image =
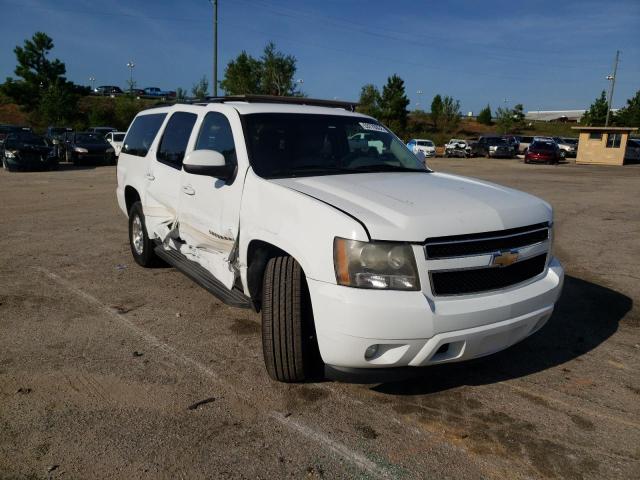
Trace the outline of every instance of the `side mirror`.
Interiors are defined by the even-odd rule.
[[[209,150],[197,150],[189,153],[185,158],[183,162],[183,168],[186,173],[209,176],[217,178],[225,181],[233,177],[235,170],[235,165],[227,164],[223,155],[217,151]]]

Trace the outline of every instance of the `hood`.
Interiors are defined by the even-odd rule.
[[[90,152],[104,152],[107,148],[112,148],[111,145],[106,144],[84,143],[79,142],[81,143],[76,142],[74,145],[76,147],[84,148],[88,150]]]
[[[398,173],[372,173],[279,179],[269,180],[282,186],[314,197],[354,216],[366,226],[372,239],[421,242],[430,237],[435,237],[494,231],[550,221],[552,217],[550,205],[534,196],[508,188],[474,179],[439,173]]]

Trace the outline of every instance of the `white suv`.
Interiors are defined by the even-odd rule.
[[[397,375],[421,366],[465,360],[497,352],[529,336],[546,323],[562,290],[563,268],[552,255],[552,206],[531,195],[482,181],[427,170],[395,135],[371,117],[352,112],[354,105],[307,99],[279,99],[246,96],[218,99],[207,104],[160,107],[140,112],[127,132],[117,169],[117,197],[120,208],[128,216],[131,248],[135,261],[146,268],[164,259],[228,304],[252,308],[262,313],[262,339],[266,369],[272,378],[287,382],[308,380],[320,372],[336,377],[370,372]]]

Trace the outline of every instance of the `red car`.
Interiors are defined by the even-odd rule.
[[[553,141],[536,141],[530,144],[525,154],[524,163],[535,163],[558,164],[561,158],[560,150],[557,144]]]

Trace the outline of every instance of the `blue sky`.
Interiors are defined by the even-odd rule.
[[[390,74],[397,73],[405,80],[412,107],[429,105],[436,92],[460,99],[463,111],[477,111],[489,102],[493,107],[523,103],[526,110],[586,108],[608,83],[604,78],[611,70],[616,48],[622,51],[613,106],[620,106],[640,88],[640,4],[639,0],[519,1],[485,0],[421,1],[399,0],[219,0],[219,77],[228,61],[244,50],[258,57],[266,42],[273,40],[279,49],[298,58],[298,77],[304,80],[303,89],[309,96],[355,100],[365,82],[382,86]],[[96,84],[114,84],[125,87],[128,76],[127,61],[135,61],[134,76],[138,87],[157,86],[166,89],[189,88],[203,75],[212,76],[212,9],[208,0],[152,1],[128,0],[101,1],[77,0],[0,0],[3,23],[0,29],[0,79],[14,74],[15,60],[12,48],[39,30],[47,32],[56,42],[52,56],[66,62],[68,79],[87,85],[89,76],[96,76]]]

